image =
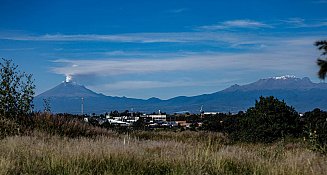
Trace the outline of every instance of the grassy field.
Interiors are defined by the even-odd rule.
[[[153,132],[151,133],[143,131],[128,135],[120,135],[113,133],[109,136],[100,136],[93,138],[71,138],[55,136],[51,136],[40,132],[35,132],[27,136],[11,136],[0,140],[0,174],[198,174],[316,174],[325,174],[327,171],[327,158],[309,150],[299,143],[291,143],[279,142],[267,145],[259,144],[229,144],[229,141],[222,135],[218,133],[193,132],[189,131],[183,132]]]

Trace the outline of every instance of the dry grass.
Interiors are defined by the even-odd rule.
[[[3,174],[325,174],[327,171],[327,158],[319,155],[303,148],[303,146],[298,144],[284,144],[281,142],[269,145],[251,144],[242,144],[230,145],[222,144],[225,139],[223,135],[218,142],[218,135],[207,133],[186,132],[176,133],[162,132],[164,133],[153,133],[155,137],[150,137],[145,140],[135,136],[126,135],[122,135],[118,137],[102,136],[94,138],[72,138],[53,136],[41,133],[34,133],[30,136],[19,136],[7,137],[0,141],[0,173]],[[213,137],[215,142],[211,141]],[[181,139],[187,136],[188,138]],[[207,138],[211,139],[204,141]]]
[[[90,125],[84,122],[77,118],[67,116],[55,115],[47,113],[40,113],[33,116],[32,121],[28,127],[29,127],[33,128],[30,130],[37,130],[39,131],[48,133],[52,135],[57,135],[69,137],[73,138],[74,137],[93,137],[101,135],[107,135],[107,136],[112,134],[112,132],[108,132],[108,130],[106,129]]]
[[[20,126],[16,123],[12,121],[5,118],[1,118],[0,116],[0,139],[1,139],[8,136],[16,135],[21,134],[20,130]]]

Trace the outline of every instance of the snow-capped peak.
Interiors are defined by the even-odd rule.
[[[296,76],[292,75],[285,75],[283,76],[275,77],[271,78],[277,80],[282,80],[293,79],[298,78]]]

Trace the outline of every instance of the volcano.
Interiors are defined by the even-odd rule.
[[[136,106],[139,107],[139,104],[143,105],[145,100],[134,99],[130,98],[122,97],[116,97],[106,96],[102,94],[93,91],[85,87],[74,82],[66,81],[53,88],[36,96],[34,100],[35,108],[36,111],[42,111],[44,107],[44,100],[46,100],[50,103],[51,112],[58,113],[62,113],[81,114],[82,112],[81,106],[83,102],[83,110],[86,114],[97,113],[104,113],[113,110],[123,110],[130,109]]]
[[[63,97],[70,98],[74,97],[77,98],[98,97],[105,97],[103,96],[105,95],[96,93],[82,85],[80,85],[74,82],[63,82],[55,87],[37,96],[39,98],[54,98]]]

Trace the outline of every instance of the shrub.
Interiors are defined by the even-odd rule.
[[[249,108],[244,116],[240,119],[239,128],[238,132],[232,134],[233,138],[249,142],[263,142],[268,143],[284,137],[289,135],[292,136],[298,136],[302,131],[301,127],[299,124],[299,116],[293,107],[287,106],[284,101],[280,101],[272,96],[268,97],[260,97],[260,100],[256,102],[254,107]]]
[[[313,150],[326,154],[327,154],[327,112],[323,111],[319,109],[314,109],[313,111],[307,112],[304,114],[305,124],[306,136],[310,145]]]
[[[81,121],[81,119],[75,117],[71,117],[66,115],[55,115],[45,112],[47,113],[40,113],[34,114],[36,115],[32,117],[32,121],[30,127],[35,130],[43,131],[52,135],[57,135],[71,137],[71,138],[78,137],[94,137],[100,135],[104,135],[113,134],[106,129],[90,125]]]
[[[226,133],[230,134],[231,133],[235,132],[238,128],[239,120],[243,115],[243,113],[239,112],[238,114],[234,115],[229,115],[222,113],[217,114],[215,115],[209,116],[204,119],[203,124],[200,128],[202,130],[212,131]]]
[[[218,114],[209,116],[204,119],[203,124],[201,127],[202,130],[214,131],[219,132],[223,132],[223,121],[226,120],[227,116],[227,114],[221,113]]]

